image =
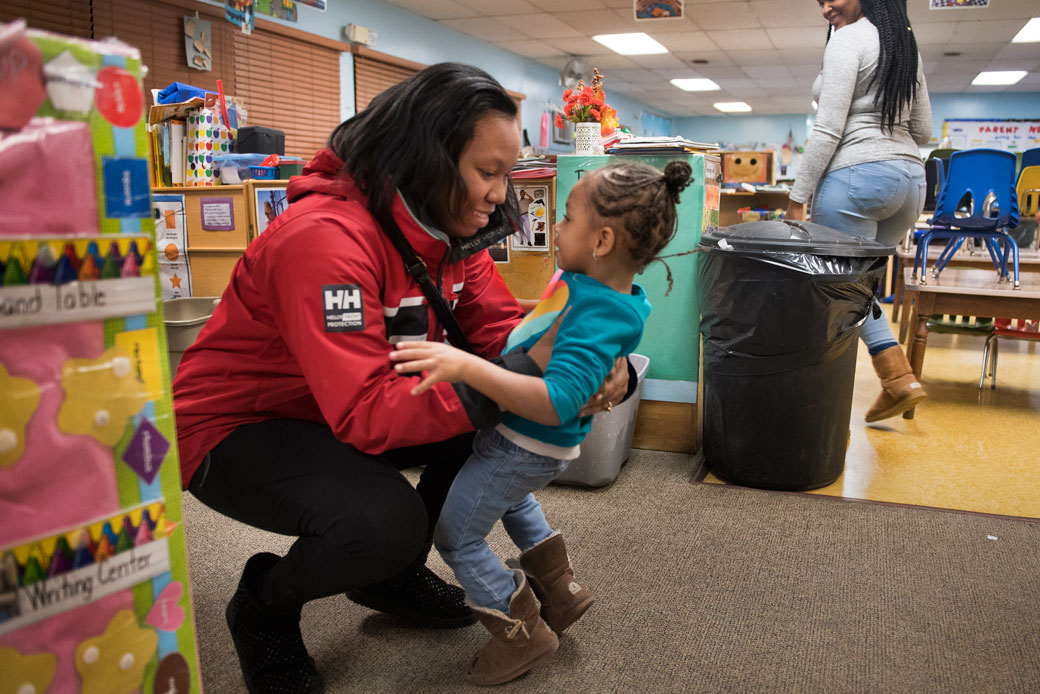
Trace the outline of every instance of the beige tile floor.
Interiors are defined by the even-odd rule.
[[[843,475],[831,485],[808,493],[996,514],[1040,518],[1040,343],[1017,340],[1000,340],[996,390],[978,388],[985,337],[930,334],[921,381],[930,395],[917,409],[914,420],[895,418],[867,425],[862,418],[880,389],[865,348],[860,343],[851,424],[851,440]],[[709,472],[704,482],[722,483]]]

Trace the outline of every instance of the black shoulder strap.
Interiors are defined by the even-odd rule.
[[[419,285],[429,304],[434,310],[439,320],[446,330],[450,341],[456,347],[472,353],[473,349],[453,314],[448,302],[432,281],[425,263],[415,252],[392,217],[380,225],[401,256],[408,271]]]

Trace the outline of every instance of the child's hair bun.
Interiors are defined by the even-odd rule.
[[[678,205],[679,199],[679,195],[691,182],[692,169],[687,162],[675,160],[670,162],[665,166],[664,173],[666,187],[673,201]]]

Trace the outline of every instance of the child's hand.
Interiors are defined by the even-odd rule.
[[[433,342],[399,342],[389,356],[394,363],[394,368],[397,373],[427,372],[424,378],[411,392],[414,396],[424,392],[437,382],[462,382],[467,365],[475,356],[464,351],[443,343]]]

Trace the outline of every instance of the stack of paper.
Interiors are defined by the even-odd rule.
[[[607,151],[612,154],[655,154],[675,152],[694,152],[719,151],[718,143],[705,143],[693,141],[681,136],[656,136],[652,137],[635,137],[624,140],[611,147]]]

